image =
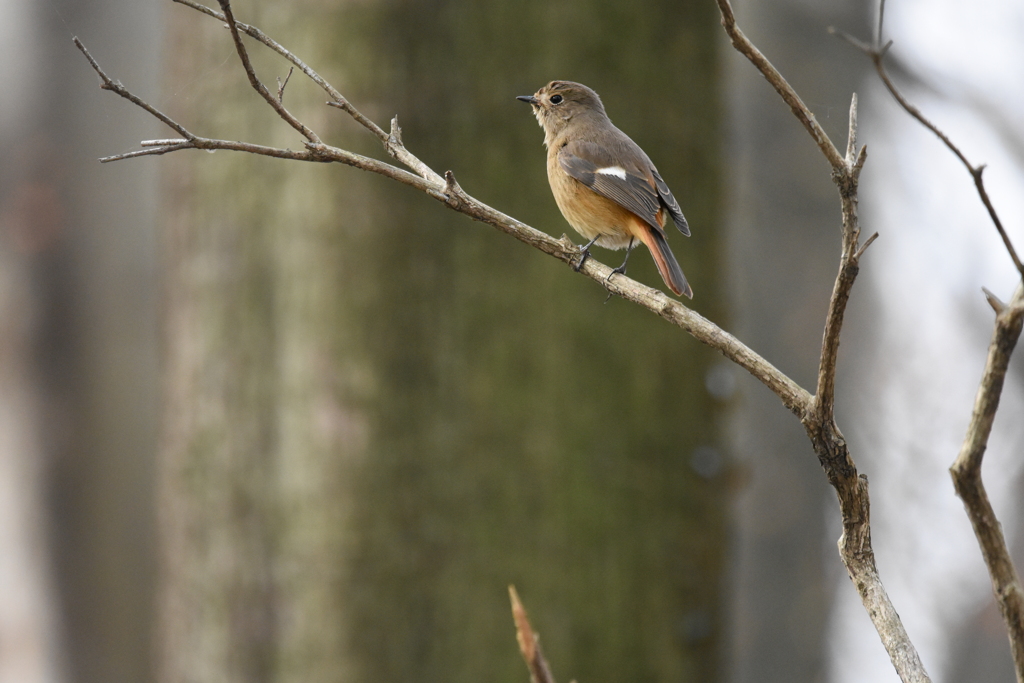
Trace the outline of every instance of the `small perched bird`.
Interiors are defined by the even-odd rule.
[[[676,200],[654,165],[641,148],[611,122],[597,93],[582,84],[566,81],[552,81],[532,95],[516,98],[531,104],[536,117],[545,134],[548,179],[556,202],[567,222],[588,241],[577,269],[583,265],[593,244],[615,250],[627,248],[626,260],[612,273],[624,273],[634,242],[638,239],[648,247],[667,286],[676,294],[692,298],[692,291],[666,240],[664,225],[669,214],[682,234],[689,236],[689,228]]]

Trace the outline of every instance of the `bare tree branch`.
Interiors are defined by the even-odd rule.
[[[531,675],[531,683],[555,683],[554,679],[549,666],[542,653],[539,641],[539,636],[532,628],[514,585],[510,585],[509,590],[512,612],[517,634],[517,639],[520,649]]]
[[[989,571],[993,590],[1007,629],[1018,682],[1024,682],[1024,590],[1011,558],[1001,527],[989,500],[981,475],[982,462],[1000,399],[1010,357],[1020,336],[1024,319],[1024,282],[1017,289],[1009,304],[998,304],[999,309],[985,367],[976,398],[969,426],[960,452],[950,470],[957,494],[963,501]],[[990,294],[989,299],[995,309],[997,300]]]
[[[1000,219],[984,185],[983,176],[985,164],[974,166],[946,134],[927,118],[923,114],[920,110],[906,99],[891,80],[884,66],[884,58],[892,44],[892,40],[880,46],[881,36],[881,12],[876,44],[871,45],[834,28],[829,28],[830,32],[839,36],[865,53],[872,61],[879,77],[892,96],[903,109],[940,139],[946,146],[963,164],[971,176],[979,196],[1000,236],[1017,271],[1024,277],[1024,267]]]
[[[1018,683],[1024,683],[1024,593],[996,515],[989,501],[981,476],[981,466],[1000,398],[1009,361],[1020,334],[1024,317],[1024,279],[1008,305],[1004,304],[994,295],[986,290],[986,298],[996,313],[996,324],[970,422],[961,450],[950,471],[957,494],[963,501],[989,572],[994,592],[1007,630]],[[1024,268],[985,188],[982,175],[986,165],[974,166],[946,134],[927,118],[897,90],[886,70],[883,60],[893,43],[889,41],[882,45],[884,10],[884,0],[880,0],[879,16],[874,44],[868,44],[833,28],[828,29],[868,55],[885,87],[904,110],[941,140],[966,168],[973,179],[976,189],[1018,272],[1024,278]]]
[[[256,27],[235,21],[235,27],[279,54],[293,64],[332,98],[331,105],[341,109],[379,138],[390,155],[425,179],[429,180],[440,186],[445,182],[442,177],[413,155],[401,144],[400,131],[397,127],[397,121],[392,121],[392,130],[390,134],[359,112],[343,95],[311,68],[295,55],[265,34]],[[182,4],[221,21],[228,21],[225,15],[191,0],[172,0],[177,3]]]
[[[762,53],[758,50],[738,27],[732,7],[728,0],[717,0],[722,17],[721,22],[735,49],[748,58],[790,107],[793,113],[812,137],[832,167],[835,172],[845,170],[844,160],[813,114],[794,90]]]
[[[79,39],[75,36],[72,41],[84,55],[101,79],[101,88],[113,92],[137,105],[173,129],[185,138],[191,140],[194,136],[182,126],[155,108],[129,92],[120,82],[110,79],[87,50]]]
[[[840,555],[897,673],[905,683],[930,680],[908,635],[880,580],[871,543],[868,484],[866,477],[859,475],[844,438],[834,420],[835,379],[841,330],[849,297],[859,269],[859,258],[877,235],[873,235],[863,246],[859,246],[858,184],[860,172],[866,160],[866,148],[857,146],[857,102],[855,94],[851,102],[846,156],[842,156],[806,106],[782,76],[739,29],[729,0],[717,0],[725,29],[736,49],[747,57],[775,89],[804,126],[832,167],[832,178],[839,191],[842,208],[842,255],[825,322],[816,391],[810,412],[802,421],[829,482],[837,492],[844,532],[839,540]]]
[[[219,0],[220,5],[234,42],[238,54],[251,85],[279,116],[312,143],[321,143],[320,138],[309,128],[295,117],[284,107],[283,103],[274,96],[258,78],[252,65],[235,21],[229,0]]]
[[[277,98],[279,103],[283,103],[284,91],[294,71],[294,66],[291,66],[283,82],[281,80],[279,76],[277,80],[278,84],[278,91]]]
[[[102,161],[113,161],[141,156],[162,154],[183,149],[230,150],[301,161],[341,163],[388,177],[420,190],[455,210],[494,227],[572,266],[579,260],[579,248],[566,237],[556,239],[517,220],[477,200],[462,190],[449,171],[447,181],[406,151],[395,119],[390,133],[382,133],[386,148],[395,158],[415,160],[411,166],[426,169],[422,174],[416,175],[386,163],[321,143],[306,142],[306,151],[296,151],[241,142],[204,138],[197,136],[108,78],[78,39],[75,43],[102,77],[104,89],[112,90],[147,111],[181,134],[186,140],[139,151],[107,157]],[[785,406],[802,420],[811,408],[812,399],[809,393],[763,358],[726,331],[662,292],[623,276],[608,280],[611,268],[590,257],[579,272],[601,284],[611,292],[640,305],[682,328],[698,340],[716,349],[745,369],[780,397]],[[305,73],[308,69],[296,58],[292,61]],[[430,176],[440,179],[438,183],[431,182]]]

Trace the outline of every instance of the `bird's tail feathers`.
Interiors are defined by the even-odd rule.
[[[693,293],[675,257],[670,248],[664,235],[661,231],[655,230],[650,226],[644,225],[641,230],[641,238],[651,252],[661,276],[666,284],[675,294],[688,297],[692,299]]]

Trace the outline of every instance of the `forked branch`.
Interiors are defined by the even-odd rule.
[[[1003,305],[998,313],[985,367],[976,398],[969,426],[960,452],[950,471],[957,494],[963,501],[989,572],[993,590],[1007,629],[1018,682],[1024,680],[1024,592],[1000,525],[988,497],[981,475],[981,466],[999,403],[1010,358],[1021,333],[1024,316],[1024,284],[1020,284],[1009,304]]]
[[[779,94],[808,132],[832,168],[832,178],[839,192],[842,211],[842,254],[826,317],[813,410],[806,415],[802,422],[829,482],[837,493],[844,531],[839,541],[840,555],[897,673],[905,683],[930,680],[898,615],[887,595],[878,573],[871,543],[868,480],[858,473],[845,440],[834,419],[834,394],[840,335],[848,301],[859,270],[859,259],[878,234],[873,235],[861,246],[858,207],[859,176],[866,159],[866,148],[857,146],[857,99],[852,97],[846,155],[841,154],[795,91],[769,61],[752,44],[739,28],[729,0],[717,0],[722,16],[722,23],[735,48],[747,57]]]
[[[972,178],[979,196],[989,215],[1017,271],[1024,279],[1024,266],[986,190],[983,178],[985,164],[974,166],[954,142],[902,94],[892,81],[885,67],[884,58],[893,44],[891,40],[881,45],[884,4],[883,0],[879,20],[875,44],[867,43],[834,28],[828,30],[839,36],[866,54],[871,60],[880,79],[901,108],[934,134],[957,158],[964,166]]]

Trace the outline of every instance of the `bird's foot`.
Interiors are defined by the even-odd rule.
[[[580,248],[580,254],[581,254],[579,262],[572,266],[575,272],[579,272],[582,268],[585,262],[590,256],[590,248],[597,240],[599,236],[590,240],[587,244]]]
[[[610,281],[611,277],[615,274],[619,274],[626,275],[628,261],[633,247],[634,240],[631,238],[627,249],[625,258],[621,265],[611,270],[611,271],[605,279],[606,282]]]

